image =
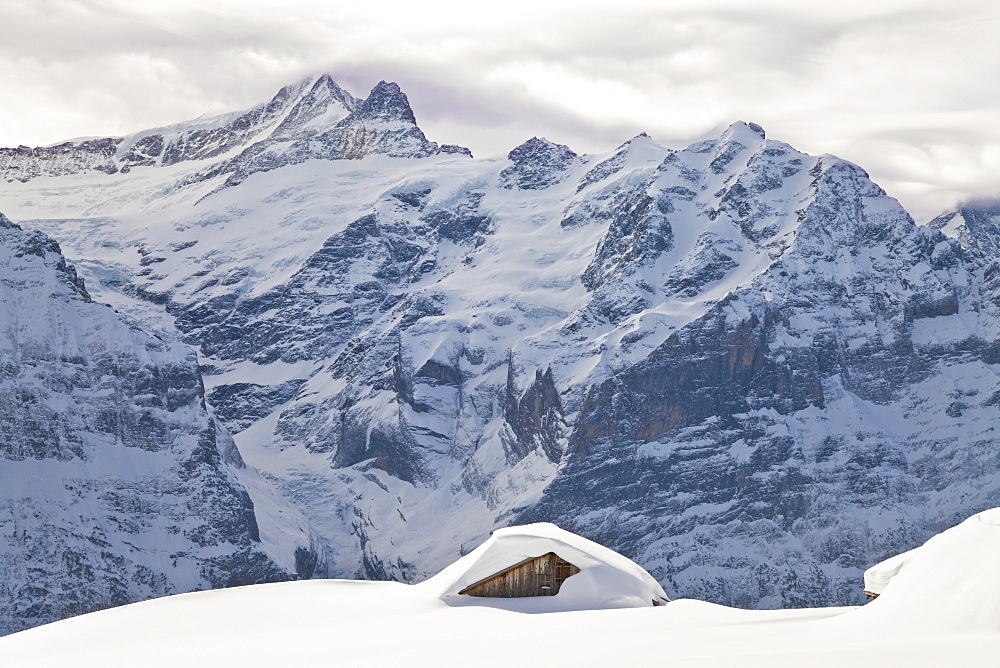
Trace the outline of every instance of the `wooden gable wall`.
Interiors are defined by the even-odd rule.
[[[506,598],[517,597],[552,596],[557,594],[564,581],[573,575],[580,572],[581,569],[551,552],[541,556],[525,560],[506,569],[466,587],[458,593],[482,597],[501,597]]]

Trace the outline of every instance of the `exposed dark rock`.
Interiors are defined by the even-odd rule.
[[[504,416],[516,437],[516,442],[511,444],[513,450],[511,454],[515,460],[520,459],[539,446],[551,461],[558,462],[562,457],[562,442],[565,438],[567,428],[563,415],[563,409],[551,369],[547,369],[544,374],[540,369],[536,370],[534,381],[521,396],[517,398],[512,359],[508,366],[508,381],[505,393]]]
[[[507,157],[513,164],[500,172],[500,184],[507,189],[516,188],[523,190],[534,190],[546,188],[563,181],[567,176],[567,170],[580,161],[577,155],[569,147],[534,137],[510,152]]]
[[[297,379],[271,386],[249,383],[238,383],[222,385],[213,389],[207,396],[208,401],[215,409],[217,415],[233,434],[250,426],[256,421],[272,413],[278,406],[291,400],[296,394],[304,381]]]

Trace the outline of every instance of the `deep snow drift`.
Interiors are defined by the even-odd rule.
[[[174,596],[73,618],[0,639],[0,652],[6,666],[230,665],[251,666],[304,665],[642,665],[841,666],[856,663],[899,666],[994,665],[1000,646],[1000,622],[994,602],[1000,587],[1000,571],[994,567],[1000,544],[1000,512],[1000,508],[976,516],[914,550],[880,598],[863,607],[760,611],[739,610],[693,600],[678,600],[659,607],[526,614],[484,605],[449,606],[442,597],[467,579],[532,547],[549,550],[554,542],[577,558],[590,559],[591,584],[606,593],[624,583],[645,581],[640,569],[623,557],[549,525],[533,525],[500,531],[483,546],[422,584],[320,580],[261,585]],[[552,600],[571,594],[570,581],[589,572],[585,565]]]
[[[881,617],[887,627],[925,630],[932,633],[942,630],[1000,632],[1000,507],[974,515],[959,525],[928,540],[924,545],[880,563],[865,572],[865,590],[881,595],[864,609]]]

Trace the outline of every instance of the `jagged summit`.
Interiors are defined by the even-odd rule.
[[[620,145],[616,151],[628,150],[632,153],[641,152],[651,155],[654,151],[659,154],[669,153],[671,149],[668,149],[658,142],[646,132],[642,132]]]
[[[372,154],[380,153],[398,157],[425,157],[439,152],[438,145],[428,141],[416,123],[416,119],[406,96],[397,84],[380,81],[355,111],[318,139],[328,149],[323,157],[334,159],[356,159]]]
[[[577,187],[577,192],[581,192],[586,188],[603,182],[610,177],[631,166],[636,167],[661,162],[666,154],[671,154],[670,150],[657,143],[647,133],[643,132],[618,146],[612,155],[597,163],[580,181]],[[565,224],[573,224],[568,217]]]
[[[579,156],[567,146],[555,143],[543,138],[533,137],[509,152],[508,159],[514,164],[500,172],[501,182],[505,188],[518,188],[522,190],[533,190],[546,188],[564,180],[570,167],[579,163]]]
[[[753,126],[741,121],[737,121],[728,126],[714,143],[714,148],[716,160],[712,167],[713,171],[723,168],[724,169],[728,162],[741,152],[748,149],[754,151],[762,145],[765,141],[764,131],[758,126]]]
[[[646,132],[642,132],[622,143],[616,150],[616,152],[628,148],[635,149],[639,147],[653,146],[658,150],[663,151],[665,150],[663,146],[658,143]]]
[[[284,119],[270,136],[271,139],[292,138],[298,134],[316,134],[337,121],[343,114],[338,112],[343,109],[350,113],[356,110],[361,102],[338,85],[329,74],[324,74],[314,79],[306,79],[312,84],[306,93],[301,96]]]
[[[63,142],[49,147],[0,149],[0,179],[26,181],[39,176],[56,176],[86,172],[127,173],[136,168],[161,167],[190,163],[201,165],[196,175],[182,178],[182,186],[229,173],[228,186],[242,181],[248,174],[314,159],[355,159],[376,153],[399,157],[425,157],[442,153],[472,155],[468,149],[454,145],[441,146],[428,141],[418,127],[408,99],[397,84],[381,80],[364,100],[359,100],[338,85],[328,73],[283,86],[269,101],[250,109],[138,132],[132,135]]]
[[[349,99],[350,111],[341,106],[345,113],[324,116],[325,125],[302,129],[296,132],[276,134],[252,145],[230,160],[216,164],[190,178],[185,184],[195,183],[228,174],[228,178],[220,189],[237,185],[253,174],[301,163],[311,159],[330,160],[354,160],[373,155],[407,158],[423,158],[440,154],[472,154],[467,148],[451,145],[442,146],[429,141],[418,126],[408,100],[397,84],[380,81],[363,101]]]
[[[406,96],[401,90],[398,84],[382,80],[371,91],[369,95],[360,106],[357,112],[360,118],[383,121],[396,120],[416,125],[416,119]]]
[[[321,74],[316,80],[311,91],[323,90],[328,91],[340,101],[346,107],[352,110],[356,108],[361,101],[349,93],[336,83],[330,74]]]
[[[507,158],[513,162],[518,163],[535,160],[540,156],[550,156],[560,159],[572,159],[578,155],[566,146],[535,136],[509,151]]]

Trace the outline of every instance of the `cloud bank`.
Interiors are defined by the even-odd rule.
[[[478,156],[502,152],[537,134],[584,152],[605,151],[643,130],[667,145],[682,145],[739,119],[761,123],[772,136],[811,153],[833,153],[858,163],[919,219],[928,219],[961,198],[1000,193],[1000,48],[1000,8],[993,2],[908,0],[848,1],[818,8],[798,1],[768,0],[750,4],[733,0],[589,2],[514,1],[481,8],[469,3],[262,1],[9,0],[0,7],[0,24],[7,27],[0,49],[0,145],[42,145],[77,136],[113,135],[255,105],[300,76],[325,71],[358,96],[382,79],[397,81],[408,94],[421,126],[432,140],[469,145]]]

